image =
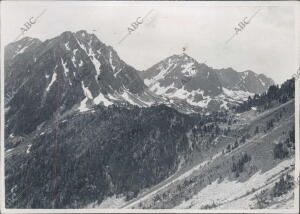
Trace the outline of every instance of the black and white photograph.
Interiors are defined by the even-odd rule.
[[[144,212],[166,213],[205,212],[222,213],[226,212],[241,213],[299,213],[299,119],[300,5],[298,1],[239,1],[235,2],[205,1],[2,1],[1,6],[1,185],[1,213],[36,213],[40,210],[51,213],[75,212],[79,213]]]

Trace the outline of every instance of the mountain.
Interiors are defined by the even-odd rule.
[[[7,123],[6,129],[8,133],[12,133],[17,135],[31,132],[40,124],[46,120],[51,119],[53,115],[60,117],[74,111],[86,111],[98,104],[109,106],[113,104],[123,105],[130,104],[141,106],[150,106],[158,100],[157,96],[149,92],[137,73],[137,70],[130,66],[120,59],[115,50],[110,46],[105,45],[93,34],[89,34],[85,31],[79,31],[75,33],[69,32],[65,32],[57,37],[42,42],[36,39],[26,37],[19,41],[12,43],[5,47],[5,99]]]
[[[267,90],[270,85],[274,84],[273,80],[261,74],[259,75],[251,71],[238,72],[230,68],[217,70],[210,67],[203,63],[199,63],[194,59],[186,54],[172,55],[139,74],[150,89],[153,92],[171,100],[181,100],[185,101],[190,105],[197,107],[206,108],[212,110],[227,109],[240,102],[245,100],[256,93],[261,93]]]
[[[85,31],[65,32],[55,38],[44,41],[30,38],[24,38],[5,47],[5,202],[6,208],[90,208],[94,207],[107,208],[121,207],[130,208],[173,208],[179,206],[185,208],[192,207],[208,209],[248,197],[249,204],[257,194],[268,202],[279,197],[292,201],[290,178],[293,168],[295,147],[294,108],[294,81],[288,81],[280,88],[272,86],[260,95],[255,96],[240,104],[245,96],[261,90],[256,84],[267,85],[267,80],[249,71],[241,74],[240,78],[231,81],[225,74],[236,76],[232,71],[215,70],[185,55],[174,55],[160,66],[155,66],[150,70],[155,80],[145,75],[151,75],[143,71],[140,79],[140,72],[121,60],[113,48],[102,43],[96,36]],[[201,199],[211,188],[213,192],[207,197],[216,201],[213,205]],[[248,193],[240,191],[240,185],[249,184]],[[220,200],[215,198],[219,189],[223,194]],[[235,206],[240,208],[245,204],[238,201]],[[284,179],[277,179],[281,175],[285,175]],[[226,109],[238,104],[237,108]],[[164,94],[160,91],[168,88]],[[261,186],[254,186],[256,181]],[[203,108],[210,113],[202,112]],[[200,194],[200,200],[195,197]],[[264,190],[262,197],[260,190]]]
[[[195,90],[199,89],[203,92],[203,96],[212,95],[216,96],[222,92],[222,87],[217,75],[217,74],[204,64],[199,63],[191,57],[186,54],[179,55],[174,55],[156,64],[142,73],[141,76],[144,80],[146,85],[152,90],[157,93],[161,94],[165,92],[168,94],[172,92],[174,88],[177,89],[181,88],[183,85],[188,90]]]
[[[89,111],[79,114],[71,114],[59,120],[46,121],[30,134],[21,137],[11,136],[6,139],[6,207],[31,208],[80,208],[96,201],[100,203],[110,195],[121,195],[129,200],[136,197],[142,190],[157,184],[172,175],[188,157],[193,148],[189,143],[189,138],[186,133],[196,126],[203,127],[207,129],[202,138],[203,151],[207,151],[208,145],[212,135],[218,130],[218,125],[212,125],[205,127],[205,123],[220,122],[226,120],[226,114],[217,113],[207,116],[182,114],[175,110],[164,105],[143,108],[137,107],[129,108],[113,106],[108,108],[100,105]]]
[[[8,163],[6,184],[8,197],[6,202],[7,207],[56,208],[75,208],[82,207],[97,200],[101,201],[110,194],[122,194],[129,199],[136,196],[140,189],[146,188],[163,180],[175,171],[179,163],[178,157],[188,151],[188,142],[184,133],[191,123],[188,117],[176,111],[165,106],[143,108],[135,107],[131,109],[116,107],[105,108],[99,104],[94,110],[75,115],[70,115],[61,120],[45,123],[32,133],[21,139],[17,146],[12,147],[11,152],[6,157],[12,156]],[[7,140],[7,145],[11,145],[16,139],[10,136]],[[12,194],[8,193],[14,187]],[[39,173],[38,177],[31,177]],[[14,198],[14,194],[20,196]]]
[[[92,111],[70,114],[63,118],[46,121],[31,133],[23,136],[9,136],[6,140],[5,162],[6,208],[13,208],[170,208],[188,208],[207,209],[225,206],[238,209],[269,207],[281,201],[282,196],[287,203],[293,203],[293,189],[291,183],[294,170],[295,156],[295,131],[294,127],[295,103],[291,95],[284,103],[277,103],[269,109],[258,112],[252,109],[236,114],[230,111],[224,112],[213,112],[209,115],[195,114],[184,114],[164,105],[141,108],[137,106],[125,107],[112,106],[108,108],[101,105],[94,107]],[[256,199],[256,195],[268,202],[263,203]],[[285,180],[280,180],[283,175]]]
[[[250,71],[239,73],[231,69],[215,70],[197,61],[185,54],[172,56],[143,72],[138,71],[123,61],[112,47],[103,43],[94,35],[82,30],[74,33],[67,31],[56,37],[43,42],[37,39],[26,37],[5,47],[4,65],[5,69],[5,112],[7,120],[6,133],[14,135],[28,134],[37,128],[41,123],[54,117],[61,118],[76,111],[82,112],[90,110],[97,105],[112,106],[136,105],[140,107],[148,107],[154,105],[164,104],[181,112],[190,113],[209,111],[217,111],[221,109],[229,109],[255,93],[263,92],[273,81],[262,75],[258,75]]]
[[[253,97],[249,97],[247,101],[245,101],[241,104],[236,107],[237,112],[245,111],[246,110],[250,110],[251,108],[255,108],[259,111],[263,111],[273,107],[279,104],[284,103],[289,100],[294,98],[295,94],[295,79],[293,78],[289,79],[283,83],[280,87],[278,85],[274,85],[270,86],[268,90],[260,95],[257,95],[257,94]]]

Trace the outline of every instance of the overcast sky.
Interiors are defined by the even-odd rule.
[[[292,76],[296,71],[298,57],[295,53],[298,46],[295,33],[297,2],[183,2],[57,2],[2,2],[2,42],[6,44],[13,41],[21,32],[21,27],[32,17],[37,17],[45,8],[46,11],[24,35],[44,40],[55,37],[65,31],[71,31],[75,32],[83,29],[96,34],[99,39],[108,45],[113,46],[123,60],[137,69],[143,70],[171,55],[182,53],[182,48],[186,47],[186,53],[200,62],[204,62],[214,68],[224,68],[231,67],[237,71],[252,70],[257,73],[262,73],[274,79],[277,83],[281,83]],[[150,14],[138,28],[119,44],[120,40],[128,33],[128,27],[139,17],[143,17],[152,10]],[[235,33],[235,28],[244,19],[248,20],[256,11],[257,13],[251,21],[243,30],[233,37],[231,41],[226,45],[226,41]]]

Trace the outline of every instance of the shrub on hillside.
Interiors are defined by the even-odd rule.
[[[275,145],[274,149],[273,150],[274,158],[281,159],[283,159],[287,157],[295,148],[295,128],[293,125],[293,128],[288,132],[288,136],[287,136],[286,140],[283,141]]]
[[[283,159],[288,156],[289,152],[288,151],[287,146],[282,143],[277,143],[279,144],[276,144],[273,150],[273,154],[275,159]]]
[[[263,190],[257,194],[255,194],[256,203],[259,209],[263,209],[267,207],[269,205],[268,196],[267,197],[268,193],[266,189]]]
[[[212,204],[207,204],[201,207],[201,209],[212,209],[217,207],[217,204],[215,204],[214,200]]]
[[[277,182],[276,182],[271,191],[272,191],[271,194],[273,197],[278,197],[286,193],[293,188],[294,184],[293,181],[293,177],[291,175],[287,174],[285,176],[281,176],[280,180]]]
[[[288,147],[294,149],[295,149],[295,127],[293,127],[292,130],[289,131],[289,135],[285,142],[287,146]]]
[[[226,153],[231,152],[231,145],[229,143],[226,148]]]
[[[231,170],[236,173],[236,177],[239,177],[239,174],[244,171],[244,165],[251,160],[251,156],[246,153],[244,153],[239,159],[237,162],[233,162]]]

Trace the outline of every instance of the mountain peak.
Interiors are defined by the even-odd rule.
[[[41,41],[39,39],[26,36],[26,37],[21,38],[21,39],[14,42],[8,44],[7,46],[18,45],[22,44],[37,43],[41,43]]]
[[[169,58],[174,59],[186,61],[196,61],[196,60],[187,54],[186,53],[183,53],[179,54],[175,54],[169,57]]]
[[[80,30],[74,33],[74,34],[79,37],[84,38],[95,38],[96,37],[97,38],[95,34],[87,32],[86,30]]]
[[[89,44],[87,43],[100,43],[102,47],[103,46],[106,46],[95,34],[87,32],[86,30],[81,30],[74,32],[70,31],[66,31],[61,34],[57,37],[55,38],[61,39],[66,42],[70,40],[76,40],[77,42]]]
[[[122,61],[115,50],[110,46],[105,45],[93,34],[88,33],[84,29],[76,32],[67,31],[51,39],[37,43],[33,40],[29,38],[23,38],[25,42],[19,41],[19,43],[11,44],[5,49],[6,81],[8,92],[6,95],[6,104],[15,107],[14,109],[19,109],[19,96],[27,100],[28,105],[34,105],[38,106],[37,112],[48,117],[55,112],[80,111],[86,111],[100,104],[106,106],[114,104],[122,105],[125,104],[131,104],[141,106],[148,106],[160,98],[154,98],[145,92],[146,87],[134,68]],[[30,122],[33,125],[29,128],[23,127],[16,128],[20,134],[22,132],[26,133],[35,128],[39,121],[34,116]],[[28,115],[27,109],[23,109],[16,117],[23,115]],[[32,92],[31,87],[34,87],[38,93]]]
[[[20,40],[21,41],[41,41],[39,39],[30,37],[25,37]]]
[[[186,53],[182,53],[173,55],[162,61],[156,64],[142,73],[141,75],[144,80],[145,84],[149,87],[152,92],[165,96],[171,99],[177,98],[186,101],[193,106],[211,108],[211,101],[218,109],[217,104],[222,108],[228,109],[230,105],[242,101],[252,94],[255,93],[261,93],[266,90],[274,82],[270,79],[259,75],[249,70],[242,72],[238,72],[231,68],[221,69],[214,69],[205,65],[204,63],[200,63]]]

